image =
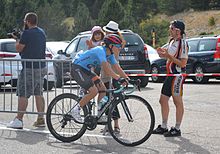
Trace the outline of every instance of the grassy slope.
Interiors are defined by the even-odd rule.
[[[215,35],[220,35],[220,11],[216,10],[206,11],[198,12],[190,10],[190,11],[185,12],[174,15],[173,16],[159,15],[160,18],[166,19],[169,21],[176,20],[174,19],[182,20],[185,22],[186,28],[186,32],[188,37],[198,36],[201,33],[207,32],[206,33],[214,32]],[[209,19],[212,17],[214,17],[215,21],[215,25],[213,26],[209,26]]]

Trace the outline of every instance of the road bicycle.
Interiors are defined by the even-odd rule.
[[[52,135],[57,139],[63,142],[70,142],[74,141],[78,139],[88,130],[93,130],[99,125],[107,125],[109,132],[116,141],[123,145],[128,146],[136,146],[141,144],[147,140],[151,136],[155,123],[155,119],[154,112],[150,104],[146,100],[139,96],[130,94],[136,89],[140,89],[140,80],[129,80],[129,87],[121,86],[115,89],[109,89],[106,91],[110,96],[108,101],[101,110],[98,114],[93,114],[93,109],[96,103],[91,101],[81,109],[80,114],[84,122],[77,122],[71,114],[73,108],[79,103],[80,99],[77,95],[70,93],[66,93],[59,95],[52,100],[48,107],[46,115],[46,119],[48,128]],[[119,123],[120,125],[120,134],[114,133],[113,113],[115,110],[115,108],[118,108],[120,115]],[[107,110],[108,114],[107,115],[107,120],[101,120]]]

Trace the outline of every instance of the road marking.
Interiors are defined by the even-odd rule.
[[[47,134],[52,136],[50,133],[50,131],[44,130],[35,130],[26,128],[20,129],[7,128],[6,126],[0,126],[0,130],[6,130],[13,131],[28,132],[38,133]],[[93,134],[83,134],[84,137],[89,137],[104,138],[113,138],[110,136],[101,135]],[[3,123],[1,122],[0,122],[1,125]]]

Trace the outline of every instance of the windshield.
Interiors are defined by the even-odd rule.
[[[126,42],[126,46],[134,46],[132,45],[137,46],[143,44],[141,39],[139,39],[141,38],[136,35],[127,34],[123,34],[123,36]]]

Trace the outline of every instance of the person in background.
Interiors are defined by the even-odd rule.
[[[86,43],[88,47],[88,49],[90,49],[97,46],[101,46],[102,41],[103,43],[104,35],[105,37],[103,30],[102,32],[102,28],[99,26],[94,26],[91,31],[92,34],[91,39],[86,41]]]
[[[122,44],[122,48],[124,48],[124,47],[126,43],[126,42],[123,37],[121,33],[119,31],[119,27],[118,23],[117,23],[113,21],[109,21],[109,23],[105,26],[103,27],[103,31],[104,29],[106,35],[112,34],[116,34],[119,35],[122,41],[121,46]],[[110,77],[103,72],[101,68],[101,79],[104,83],[107,88],[111,88],[112,87],[112,83],[113,83],[113,88],[114,87],[117,86],[117,81],[116,83],[114,79],[113,78],[113,82],[112,81],[111,77]],[[118,109],[117,107],[113,113],[114,127],[114,132],[118,134],[120,133],[119,121],[120,115]],[[104,133],[108,132],[108,127],[106,126],[105,125],[104,129],[101,130],[101,133],[106,134]],[[119,62],[118,60],[120,51],[119,49],[115,56],[116,59],[119,64]],[[114,67],[113,70],[114,71],[117,73],[117,70],[114,70]],[[107,112],[106,113],[107,115]]]
[[[101,46],[103,42],[104,37],[105,35],[100,26],[94,26],[91,31],[92,35],[90,39],[88,40],[86,40],[86,45],[87,43],[88,49],[89,49],[93,48],[97,46]],[[86,89],[84,89],[81,87],[80,86],[79,92],[79,96],[81,97],[86,93],[85,90]],[[94,71],[98,76],[100,73],[100,69],[99,67],[94,70],[92,67],[93,70],[91,71]]]
[[[168,47],[167,49],[163,48],[158,48],[157,51],[160,57],[163,57],[167,59],[166,67],[167,69],[167,73],[170,74],[177,74],[174,76],[167,76],[163,84],[159,101],[161,106],[162,122],[162,124],[157,127],[153,132],[153,134],[162,134],[166,137],[168,137],[181,136],[181,132],[180,127],[182,120],[184,112],[183,97],[182,99],[183,91],[183,85],[185,78],[181,73],[185,73],[186,69],[186,66],[188,58],[188,46],[185,40],[185,24],[181,21],[175,20],[171,22],[169,27],[169,31],[171,38],[169,42]],[[170,127],[172,128],[168,131],[167,125],[169,112],[169,106],[168,102],[171,95],[176,108],[176,122],[175,127]]]
[[[37,111],[39,112],[37,120],[33,126],[40,127],[45,126],[45,121],[43,115],[45,106],[45,102],[43,96],[43,79],[47,72],[45,62],[32,62],[22,61],[22,69],[19,75],[18,80],[17,90],[18,102],[18,111],[17,115],[14,120],[9,123],[7,127],[11,128],[22,129],[23,127],[23,116],[26,109],[28,105],[28,99],[31,95],[35,95]],[[22,34],[20,39],[13,36],[16,40],[16,51],[20,53],[21,59],[45,59],[46,37],[44,30],[37,26],[38,20],[37,13],[30,12],[25,15],[24,22],[24,30]]]

